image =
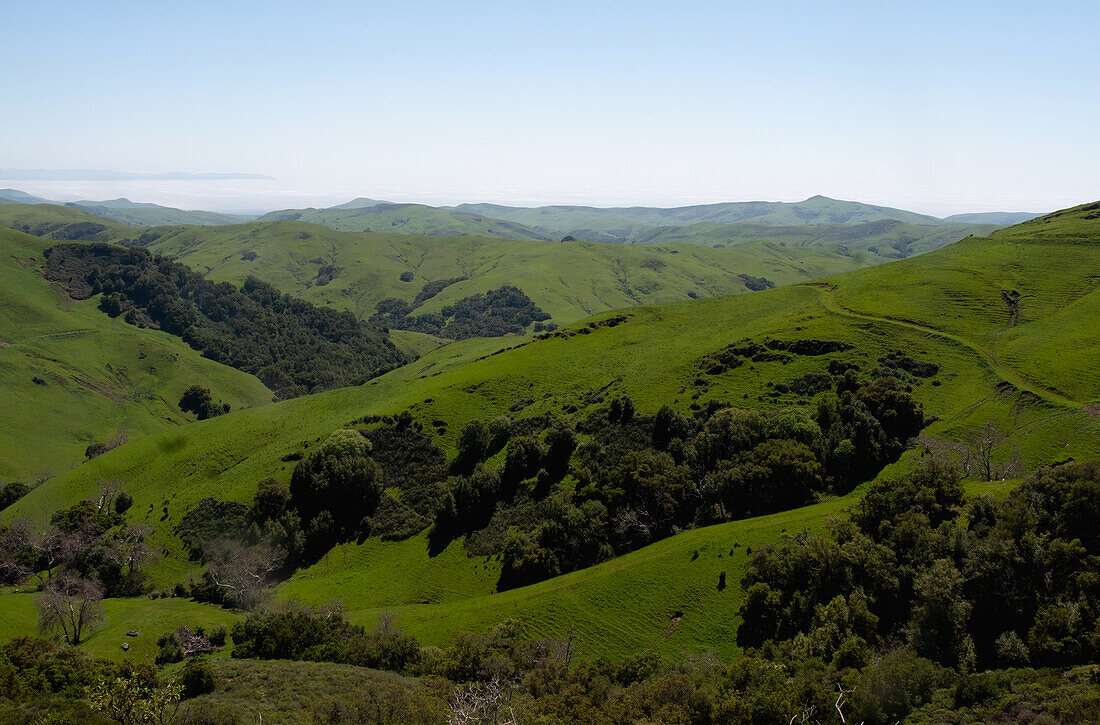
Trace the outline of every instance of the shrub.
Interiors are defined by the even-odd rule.
[[[214,692],[217,687],[217,680],[213,669],[207,660],[201,656],[188,661],[181,672],[178,683],[182,688],[182,699],[189,699]]]

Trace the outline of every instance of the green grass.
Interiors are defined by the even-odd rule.
[[[680,227],[662,227],[637,235],[633,242],[639,244],[693,243],[711,246],[720,245],[734,245],[757,241],[765,241],[787,247],[842,247],[852,252],[862,252],[883,260],[904,258],[942,247],[969,236],[981,236],[996,230],[998,226],[954,223],[922,224],[905,223],[893,220],[883,220],[851,224],[808,224],[796,226],[773,226],[755,223],[743,223],[720,225],[707,222]]]
[[[957,437],[966,429],[990,420],[1013,430],[999,457],[1018,452],[1028,469],[1063,460],[1100,458],[1100,421],[1082,407],[1096,398],[1100,371],[1078,363],[1088,352],[1062,349],[1092,333],[1096,317],[1090,317],[1091,273],[1100,263],[1100,244],[1036,240],[1013,242],[996,237],[974,239],[910,260],[836,276],[825,286],[792,286],[754,294],[631,308],[624,323],[565,338],[513,342],[520,347],[486,357],[500,342],[474,340],[433,350],[420,360],[357,388],[343,389],[251,409],[139,439],[44,484],[3,514],[5,518],[29,514],[37,519],[94,491],[97,481],[110,477],[124,481],[136,500],[131,517],[154,526],[154,540],[169,556],[150,570],[158,585],[167,585],[194,571],[171,527],[203,495],[248,501],[258,481],[270,474],[287,481],[293,466],[280,458],[364,415],[411,409],[420,420],[450,422],[439,444],[449,448],[465,419],[497,415],[521,400],[532,400],[522,414],[591,406],[596,393],[631,395],[642,413],[669,402],[685,409],[692,401],[700,358],[744,337],[813,338],[847,341],[856,347],[842,356],[869,370],[886,351],[897,349],[940,364],[939,386],[923,380],[912,390],[935,420],[926,431],[932,436]],[[539,634],[574,637],[586,653],[616,656],[648,647],[667,654],[714,649],[725,657],[733,654],[739,579],[746,550],[839,513],[852,498],[831,500],[793,512],[687,532],[596,567],[515,591],[491,594],[497,563],[465,556],[455,547],[432,559],[421,536],[394,544],[375,541],[341,547],[279,588],[278,595],[318,603],[340,597],[356,621],[370,625],[381,611],[393,611],[400,623],[427,643],[444,643],[460,629],[480,629],[507,616],[520,616]],[[709,378],[697,402],[720,398],[748,408],[807,402],[791,395],[774,402],[762,397],[766,384],[825,369],[827,357],[745,365]],[[1008,328],[1000,290],[1009,281],[1025,293],[1017,326]],[[1026,358],[1008,355],[1013,334],[1035,347],[1044,328],[1056,350],[1032,350]],[[727,570],[727,590],[717,591],[717,575]],[[1002,385],[1015,379],[1030,396]],[[1003,495],[1005,485],[980,488]],[[1048,358],[1049,368],[1025,363]],[[905,470],[906,458],[889,472]]]
[[[510,221],[418,204],[378,202],[369,206],[349,208],[345,205],[326,209],[294,209],[273,212],[260,217],[259,221],[295,220],[322,225],[334,230],[366,232],[383,232],[407,235],[446,236],[481,236],[520,240],[551,241],[549,235]]]
[[[378,718],[370,722],[402,722],[397,719],[380,719],[397,710],[397,718],[407,699],[394,695],[398,692],[411,693],[429,688],[429,683],[391,673],[347,665],[309,662],[214,659],[211,663],[218,685],[214,692],[191,701],[189,705],[197,710],[213,713],[209,722],[222,721],[221,713],[231,713],[236,722],[272,725],[306,725],[317,722],[311,714],[313,709],[335,701],[356,702],[370,692],[376,697]],[[439,722],[444,722],[442,709],[451,692],[445,689],[435,693],[439,709]]]
[[[176,428],[194,419],[178,410],[177,401],[190,384],[203,384],[235,409],[258,406],[271,400],[271,393],[254,377],[201,357],[179,339],[161,332],[136,328],[119,319],[113,320],[97,310],[95,300],[75,302],[58,293],[41,275],[37,267],[49,242],[13,231],[0,229],[0,337],[0,383],[9,424],[0,428],[0,478],[32,482],[48,473],[59,474],[82,461],[85,447],[93,441],[104,441],[123,429],[131,439],[168,428]]]
[[[151,599],[144,597],[107,599],[103,601],[104,619],[82,642],[81,647],[91,655],[116,660],[127,658],[140,662],[154,662],[158,649],[156,641],[161,634],[182,625],[209,628],[219,625],[229,627],[240,617],[232,612],[216,607],[178,598]],[[0,609],[4,613],[0,620],[0,643],[19,635],[37,633],[37,611],[34,603],[36,595],[31,593],[12,593],[0,596]],[[135,637],[126,636],[128,631],[135,631],[140,634]],[[124,642],[130,645],[128,650],[121,649]]]
[[[219,227],[184,226],[142,230],[110,223],[95,239],[147,245],[151,250],[175,257],[214,280],[240,283],[249,275],[257,276],[296,296],[368,317],[382,298],[395,297],[411,301],[426,282],[466,277],[424,304],[419,311],[434,311],[463,297],[511,283],[521,288],[560,325],[609,309],[747,292],[742,274],[765,278],[781,286],[872,265],[951,243],[977,228],[963,225],[908,224],[889,220],[855,225],[834,224],[775,227],[762,224],[719,226],[706,222],[684,227],[649,228],[638,240],[651,248],[583,242],[551,243],[493,238],[488,228],[465,227],[447,232],[451,236],[414,236],[413,231],[441,234],[447,230],[382,226],[386,233],[354,233],[296,221],[261,222]],[[65,207],[9,205],[0,210],[0,222],[40,233],[63,234],[67,223],[104,221]],[[406,349],[423,352],[430,340],[402,338]],[[326,210],[335,213],[377,213],[382,205],[365,208]],[[331,282],[320,275],[337,269]],[[402,275],[413,275],[410,282],[401,281]],[[453,236],[459,232],[483,236]]]
[[[719,250],[690,245],[645,248],[584,242],[542,243],[471,237],[448,238],[338,232],[299,222],[269,222],[214,228],[169,228],[149,249],[175,257],[212,279],[239,282],[253,274],[294,295],[368,317],[382,298],[395,297],[412,301],[426,282],[467,276],[424,304],[418,311],[435,311],[466,296],[509,284],[519,287],[558,324],[565,324],[608,309],[747,292],[741,273],[765,278],[782,285],[879,263],[884,260],[869,253],[842,254],[834,247],[790,248],[762,241]],[[333,264],[340,271],[329,284],[317,285],[320,269]],[[402,273],[412,273],[412,282],[401,282]]]

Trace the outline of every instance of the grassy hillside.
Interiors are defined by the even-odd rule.
[[[882,257],[868,253],[841,254],[836,247],[796,249],[768,243],[753,243],[725,249],[709,249],[685,245],[639,248],[576,242],[545,244],[472,237],[445,238],[339,232],[299,222],[258,223],[213,229],[180,228],[151,230],[160,237],[147,244],[152,251],[173,256],[212,279],[238,282],[252,274],[302,298],[369,316],[380,299],[391,297],[412,301],[426,282],[464,277],[424,304],[418,311],[434,311],[461,298],[509,283],[518,286],[559,325],[603,311],[639,304],[668,302],[748,291],[741,273],[785,285],[881,262]],[[335,267],[336,273],[322,285],[321,272]],[[411,282],[401,281],[404,273],[412,274]]]
[[[0,203],[7,202],[23,204],[61,206],[86,212],[92,215],[130,226],[155,226],[188,224],[203,225],[220,225],[246,222],[252,217],[197,210],[183,210],[150,203],[137,203],[124,198],[101,201],[81,201],[66,203],[52,201],[38,197],[13,189],[1,189],[0,194]]]
[[[445,236],[471,235],[517,239],[549,241],[551,237],[520,224],[475,213],[469,213],[417,204],[397,204],[373,201],[369,206],[341,206],[325,209],[286,210],[273,212],[260,217],[259,221],[293,220],[320,224],[339,231],[383,232],[412,235]]]
[[[122,429],[130,439],[168,428],[176,428],[194,418],[179,411],[177,403],[184,389],[193,384],[203,384],[235,409],[259,405],[271,400],[271,394],[256,378],[205,359],[181,341],[165,333],[138,328],[110,318],[96,309],[96,299],[74,303],[43,279],[38,269],[43,251],[51,242],[0,228],[0,304],[5,312],[0,318],[0,377],[9,423],[0,430],[0,477],[31,482],[48,473],[59,474],[82,461],[86,445],[109,439]]]
[[[32,204],[43,203],[48,203],[48,200],[27,193],[16,189],[7,188],[5,189],[0,189],[0,203],[8,202]]]
[[[249,220],[251,217],[198,210],[185,210],[148,203],[135,203],[123,198],[109,201],[81,201],[69,203],[64,206],[80,209],[96,216],[106,218],[132,226],[157,226],[190,224],[197,225],[221,225],[241,223]]]
[[[182,226],[139,229],[100,219],[69,207],[17,205],[0,206],[0,222],[47,238],[104,241],[145,246],[157,253],[172,256],[213,280],[240,283],[251,274],[316,304],[330,305],[369,318],[380,300],[394,297],[412,302],[425,284],[439,280],[458,280],[416,310],[420,313],[435,311],[462,298],[507,284],[518,286],[559,325],[609,309],[744,292],[752,278],[763,278],[779,286],[880,263],[898,253],[893,247],[869,252],[815,235],[811,241],[792,233],[780,242],[756,241],[748,231],[730,248],[708,249],[698,244],[636,247],[585,242],[549,243],[482,237],[429,237],[406,234],[341,232],[297,221],[262,222],[216,227]],[[409,350],[431,349],[431,340],[409,338]]]
[[[136,501],[131,515],[154,526],[156,542],[170,557],[150,569],[159,585],[168,585],[193,570],[170,528],[203,495],[246,501],[266,475],[288,480],[293,464],[281,459],[363,415],[411,410],[425,424],[440,420],[438,442],[451,448],[463,420],[500,414],[524,402],[522,415],[578,407],[582,413],[605,395],[629,394],[643,413],[668,402],[682,408],[716,398],[747,407],[807,404],[797,396],[764,397],[768,384],[823,370],[827,357],[797,356],[788,362],[757,362],[713,375],[700,374],[700,360],[737,340],[814,338],[847,342],[854,348],[840,356],[869,370],[892,349],[941,366],[935,381],[915,381],[913,391],[934,419],[926,433],[949,439],[990,420],[1012,431],[995,456],[1017,455],[1028,468],[1068,459],[1100,457],[1100,422],[1091,406],[1100,401],[1100,372],[1084,363],[1095,324],[1095,270],[1100,262],[1100,242],[1004,238],[974,239],[909,260],[843,274],[813,285],[790,286],[755,294],[633,308],[622,324],[532,341],[488,358],[449,346],[367,384],[247,410],[137,440],[44,484],[4,513],[5,518],[28,514],[39,518],[92,492],[103,477],[123,480]],[[730,655],[738,600],[737,588],[716,589],[718,571],[736,583],[748,548],[820,521],[848,503],[836,498],[796,511],[691,531],[586,570],[507,593],[490,593],[497,562],[464,556],[459,543],[432,558],[423,536],[392,544],[372,540],[340,547],[281,587],[277,594],[316,602],[340,596],[356,620],[369,624],[380,611],[395,610],[398,623],[429,643],[444,643],[460,629],[478,629],[512,615],[528,621],[538,633],[574,637],[586,652],[615,656],[646,647],[670,653],[715,649]],[[1025,294],[1014,327],[1000,290],[1010,282]],[[1100,225],[1085,210],[1071,223],[1100,241]]]
[[[708,222],[679,227],[660,227],[647,232],[640,232],[632,242],[639,244],[664,244],[680,242],[711,246],[734,245],[763,240],[784,246],[794,247],[829,246],[842,247],[852,252],[864,252],[888,258],[903,258],[942,247],[969,236],[984,236],[999,228],[992,224],[911,224],[891,219],[853,224],[821,224],[794,226],[772,226],[754,223],[742,223],[721,225]]]

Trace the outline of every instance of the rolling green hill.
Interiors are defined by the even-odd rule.
[[[251,274],[318,304],[328,304],[369,317],[380,299],[394,297],[412,301],[428,281],[462,278],[425,303],[418,311],[434,311],[463,297],[510,283],[518,286],[561,325],[601,311],[645,303],[657,303],[747,291],[742,273],[784,285],[884,261],[872,253],[841,253],[836,247],[788,248],[769,243],[747,244],[721,250],[684,245],[641,248],[575,242],[546,244],[473,237],[446,238],[338,232],[299,222],[258,223],[214,229],[185,228],[150,231],[161,236],[147,245],[152,251],[173,256],[215,280],[239,281]],[[335,268],[335,274],[322,284],[321,271]],[[413,275],[410,282],[400,280],[404,272]]]
[[[132,226],[199,225],[221,225],[243,223],[252,217],[197,210],[184,210],[148,203],[135,203],[123,198],[109,201],[76,201],[64,205],[83,210],[92,214]]]
[[[0,189],[0,203],[9,202],[30,204],[45,203],[50,203],[45,199],[15,189],[7,188],[5,189]]]
[[[82,461],[87,444],[106,441],[122,431],[131,439],[170,428],[175,429],[194,418],[180,411],[177,404],[182,392],[193,383],[206,386],[235,410],[268,403],[273,395],[254,377],[203,358],[179,339],[162,332],[134,327],[119,319],[113,320],[96,309],[96,300],[74,302],[43,279],[38,267],[49,241],[0,228],[0,337],[0,385],[9,422],[0,429],[0,477],[31,482],[46,474],[60,474]]]
[[[307,209],[275,211],[260,217],[258,221],[294,220],[323,225],[338,231],[382,232],[413,235],[444,236],[470,235],[518,239],[549,241],[552,237],[517,223],[474,213],[469,213],[417,204],[397,204],[364,200],[365,206],[343,205],[327,209]],[[357,204],[358,200],[348,203]]]
[[[1100,458],[1100,373],[1092,363],[1100,253],[1100,223],[1084,208],[1055,218],[1078,235],[1071,239],[1023,237],[1021,229],[965,242],[907,260],[759,293],[632,308],[617,326],[580,325],[588,334],[549,335],[487,357],[462,343],[437,350],[362,387],[342,389],[252,409],[141,438],[47,482],[3,513],[5,519],[28,514],[38,519],[93,492],[100,479],[122,479],[134,497],[136,518],[154,526],[156,541],[170,556],[150,570],[163,587],[194,571],[171,527],[202,496],[248,501],[260,479],[270,475],[286,481],[293,466],[284,457],[363,416],[411,410],[426,425],[434,421],[440,444],[451,449],[463,421],[523,409],[518,415],[589,408],[606,395],[629,394],[643,413],[668,403],[684,409],[714,399],[749,407],[807,404],[796,395],[765,396],[770,384],[821,370],[827,361],[814,355],[759,362],[714,374],[701,373],[700,360],[740,339],[834,339],[854,346],[842,357],[869,370],[889,351],[899,350],[941,366],[935,382],[914,380],[913,392],[935,419],[925,433],[950,440],[989,420],[1012,431],[995,456],[1018,456],[1027,469],[1064,460]],[[277,594],[316,602],[341,596],[354,620],[369,623],[384,609],[396,612],[397,622],[428,642],[445,643],[460,629],[478,628],[514,615],[529,622],[540,633],[574,637],[591,653],[618,656],[645,646],[666,652],[718,650],[730,655],[738,589],[716,590],[716,571],[727,568],[735,582],[744,560],[728,554],[737,542],[745,548],[820,521],[823,514],[839,511],[847,501],[836,499],[796,511],[690,531],[596,567],[511,592],[491,593],[496,562],[464,556],[459,541],[433,558],[423,536],[392,544],[372,540],[340,547],[281,587]],[[1015,314],[1000,293],[1020,292]]]
[[[144,246],[157,253],[174,257],[213,280],[239,283],[252,274],[287,292],[369,318],[380,300],[393,297],[412,302],[425,284],[439,280],[457,280],[421,306],[417,312],[433,312],[466,296],[511,283],[519,287],[561,325],[601,311],[645,303],[659,303],[747,291],[753,277],[784,285],[887,261],[897,251],[892,247],[873,252],[848,248],[825,235],[801,236],[795,231],[779,242],[755,241],[748,231],[734,247],[710,249],[698,244],[630,246],[586,242],[542,243],[486,237],[430,237],[401,234],[341,232],[298,221],[261,222],[217,227],[178,226],[138,230],[117,223],[105,222],[69,207],[12,205],[0,208],[0,223],[53,239],[83,239]]]
[[[628,241],[643,227],[682,226],[701,223],[710,223],[719,225],[746,222],[765,225],[790,226],[813,224],[853,224],[890,219],[912,224],[937,224],[940,219],[903,210],[814,196],[801,202],[731,202],[671,208],[637,207],[602,208],[577,206],[513,207],[489,204],[465,204],[454,207],[458,211],[481,214],[515,222],[559,236],[568,234],[599,241]]]
[[[1000,228],[992,224],[912,224],[894,220],[880,220],[853,224],[818,224],[795,226],[772,226],[754,223],[716,224],[708,222],[677,227],[659,227],[647,232],[639,232],[632,242],[636,244],[694,243],[709,246],[729,246],[759,241],[793,247],[833,246],[855,252],[865,252],[883,257],[899,259],[933,250],[948,245],[968,236],[983,236]]]
[[[132,226],[156,226],[185,224],[208,225],[217,225],[239,223],[247,221],[253,217],[197,210],[185,210],[148,203],[137,203],[124,198],[101,201],[80,201],[65,203],[52,201],[13,189],[0,189],[0,202],[7,201],[24,204],[46,204],[69,207],[82,210],[94,215]]]

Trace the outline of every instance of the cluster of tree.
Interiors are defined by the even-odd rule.
[[[338,610],[315,613],[304,610],[289,610],[248,615],[247,619],[234,625],[231,634],[234,644],[233,656],[237,658],[280,659],[333,662],[400,672],[412,672],[421,659],[421,648],[416,639],[395,628],[390,617],[383,617],[372,631],[348,622]]]
[[[366,537],[372,533],[373,517],[383,496],[383,482],[387,480],[371,455],[373,444],[364,431],[352,429],[337,430],[313,450],[303,456],[296,465],[288,487],[272,478],[260,482],[251,506],[206,497],[184,514],[176,530],[194,557],[207,563],[200,582],[193,584],[189,593],[197,599],[252,609],[261,602],[266,586],[302,565],[316,561],[338,543]],[[393,476],[399,480],[417,482],[432,469],[406,471],[395,465]],[[420,432],[409,425],[407,417],[391,428],[401,427],[418,437]],[[431,456],[427,450],[427,456],[413,457],[411,461],[423,463]]]
[[[637,415],[629,398],[616,399],[592,412],[575,430],[566,418],[541,417],[543,429],[535,434],[502,436],[480,421],[470,421],[461,432],[453,471],[437,508],[433,536],[439,543],[464,533],[474,554],[502,554],[501,589],[519,586],[578,569],[641,547],[689,527],[776,512],[804,505],[823,493],[845,493],[897,458],[925,423],[919,403],[892,378],[859,379],[852,370],[834,379],[835,391],[819,396],[815,410],[783,409],[767,412],[740,410],[713,402],[690,418],[665,405],[654,415]],[[501,446],[507,440],[503,464],[497,470],[479,464]],[[571,474],[576,485],[558,485],[567,474]],[[578,445],[578,432],[589,438]]]
[[[204,659],[191,660],[170,680],[159,676],[154,667],[127,660],[117,663],[90,656],[78,648],[50,640],[20,636],[0,646],[0,721],[14,723],[46,723],[92,725],[115,723],[195,723],[183,701],[213,691],[218,683],[212,669]]]
[[[1100,537],[1094,524],[1100,514],[1100,468],[1095,464],[1074,464],[1042,470],[1017,487],[1002,503],[983,495],[964,506],[958,472],[937,462],[901,480],[877,482],[855,508],[850,519],[834,526],[830,536],[804,535],[756,552],[745,581],[747,595],[739,641],[750,647],[770,641],[809,648],[828,660],[845,641],[864,650],[905,640],[917,655],[962,671],[1033,664],[1060,667],[1095,661],[1100,657]]]
[[[457,280],[443,280],[443,287],[436,288],[430,282],[412,304],[397,298],[390,298],[380,301],[370,320],[388,328],[416,331],[458,340],[473,337],[492,337],[523,333],[530,323],[540,323],[551,318],[549,314],[544,312],[519,288],[506,284],[497,289],[465,297],[435,313],[412,314],[421,303],[434,296],[444,287]]]
[[[103,619],[101,600],[105,597],[141,595],[146,591],[145,576],[139,566],[152,555],[147,542],[148,530],[144,526],[128,524],[123,515],[133,503],[129,495],[105,484],[96,499],[85,500],[54,514],[46,531],[40,532],[26,519],[0,523],[0,584],[19,585],[34,584],[41,592],[37,600],[40,629],[58,633],[70,644],[77,644]]]
[[[214,400],[212,393],[209,389],[199,385],[192,385],[184,392],[179,402],[179,406],[182,411],[195,414],[200,421],[225,414],[230,411],[230,405],[224,402]]]
[[[337,543],[374,535],[389,539],[407,538],[428,526],[445,482],[449,465],[445,455],[407,411],[394,417],[370,417],[369,422],[380,424],[368,429],[343,429],[335,432],[313,450],[293,456],[297,461],[289,487],[271,478],[261,481],[251,505],[209,497],[202,499],[185,514],[175,529],[194,558],[207,564],[201,579],[183,591],[201,600],[250,609],[262,602],[265,587],[303,565],[317,561]],[[401,491],[398,496],[383,492],[388,488]]]
[[[228,283],[213,283],[183,265],[138,248],[125,248],[104,244],[66,244],[47,249],[46,277],[64,284],[69,294],[78,300],[102,293],[100,309],[112,316],[122,315],[129,323],[159,328],[179,337],[206,357],[255,375],[282,399],[332,388],[357,384],[406,362],[406,358],[377,326],[359,321],[351,313],[324,308],[281,293],[270,285],[249,277],[240,289]]]
[[[31,490],[30,486],[24,483],[13,481],[0,485],[0,511],[10,506],[25,495]]]

